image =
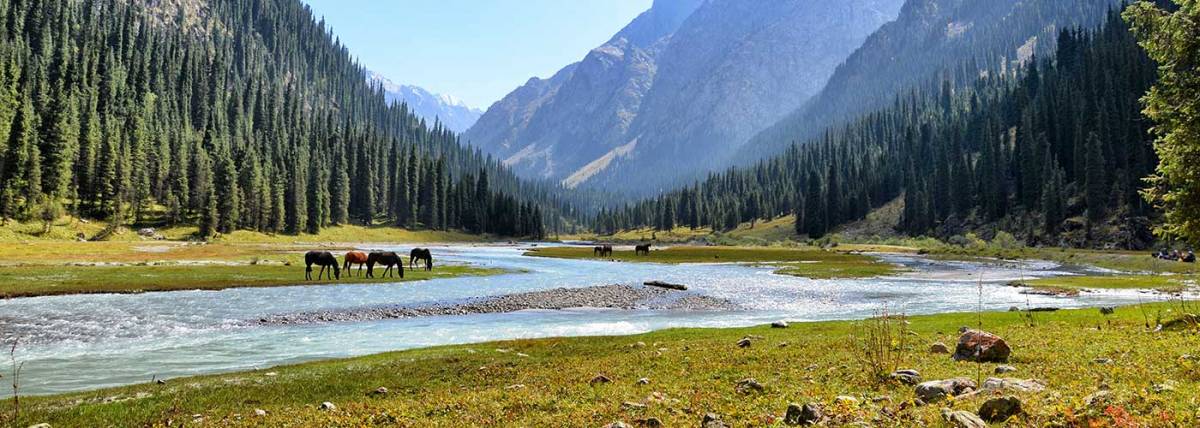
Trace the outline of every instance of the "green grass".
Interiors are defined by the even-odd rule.
[[[230,374],[169,380],[165,385],[141,385],[43,397],[22,397],[22,415],[9,425],[21,427],[44,422],[56,426],[157,426],[191,424],[198,414],[206,426],[445,426],[601,426],[608,423],[656,417],[667,426],[698,426],[705,412],[717,413],[731,426],[785,426],[779,419],[789,402],[823,404],[831,427],[862,421],[873,426],[943,426],[939,415],[943,407],[975,411],[986,397],[975,397],[922,406],[904,405],[915,397],[912,387],[874,382],[861,361],[863,353],[852,336],[863,331],[863,322],[794,323],[790,328],[675,329],[634,336],[537,339],[430,348]],[[1021,395],[1027,415],[1012,422],[1014,426],[1198,426],[1200,415],[1195,399],[1200,393],[1200,362],[1183,357],[1200,349],[1200,334],[1195,330],[1151,332],[1144,327],[1147,316],[1170,317],[1199,308],[1183,303],[1119,308],[1114,316],[1103,316],[1093,309],[1038,314],[1033,324],[1021,313],[952,314],[909,318],[911,332],[892,344],[902,368],[918,369],[927,381],[962,376],[983,381],[996,365],[954,362],[946,355],[926,352],[930,342],[954,343],[959,325],[981,326],[1004,337],[1014,349],[1010,363],[1019,371],[1005,376],[1039,379],[1049,385],[1046,392]],[[1088,408],[1083,397],[1109,387],[1114,395],[1111,405]],[[752,377],[767,387],[762,392],[738,393],[736,382]],[[748,349],[734,343],[747,335],[759,336]],[[591,386],[588,381],[601,373],[613,382]],[[857,404],[836,404],[837,396],[857,397]],[[322,411],[316,407],[325,400],[336,404],[337,410]],[[1170,382],[1175,390],[1155,392],[1151,386]],[[10,414],[11,401],[0,401],[0,414]],[[1113,364],[1093,364],[1096,358],[1112,358]],[[382,385],[390,391],[384,395],[370,394]],[[267,411],[267,416],[255,416],[255,408]],[[643,377],[650,380],[645,386],[634,382]]]
[[[1041,278],[1025,282],[1025,285],[1039,289],[1055,291],[1077,292],[1085,289],[1149,289],[1172,293],[1180,292],[1196,284],[1195,277],[1176,275],[1118,275],[1114,276],[1069,276],[1046,278]]]
[[[379,278],[380,273],[377,269],[376,278],[350,277],[343,271],[340,280],[305,281],[304,263],[299,256],[287,256],[256,264],[221,262],[210,264],[142,264],[115,266],[67,266],[29,265],[0,268],[0,298],[93,293],[129,293],[159,291],[200,290],[217,290],[226,288],[359,283],[365,284],[423,280],[473,275],[478,276],[502,273],[502,270],[458,265],[440,265],[431,272],[406,269],[404,278]],[[313,278],[318,274],[320,268],[314,267]]]
[[[595,258],[592,247],[562,247],[540,248],[525,253],[532,256],[577,259],[612,260],[623,262],[682,263],[745,263],[758,264],[767,263],[778,264],[780,268],[777,273],[814,278],[848,278],[871,277],[893,274],[900,270],[897,266],[879,261],[869,256],[809,248],[769,247],[709,247],[675,246],[651,251],[649,255],[637,255],[631,250],[615,250],[611,257]]]

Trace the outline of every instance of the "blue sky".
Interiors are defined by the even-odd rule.
[[[547,77],[563,66],[579,60],[591,49],[605,42],[618,30],[651,5],[651,0],[305,0],[318,16],[322,16],[340,39],[364,65],[398,83],[411,84],[462,99],[470,106],[484,109],[533,76]]]

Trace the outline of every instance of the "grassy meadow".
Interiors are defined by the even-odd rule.
[[[856,278],[882,276],[897,273],[902,269],[892,264],[882,262],[871,256],[806,247],[729,247],[707,246],[674,246],[653,250],[647,255],[638,255],[631,249],[615,247],[612,256],[597,257],[591,247],[562,247],[538,248],[525,253],[532,256],[577,259],[610,260],[621,262],[677,263],[727,263],[768,264],[779,267],[777,273],[820,279],[837,278]]]
[[[698,426],[705,413],[716,413],[730,426],[785,426],[780,418],[789,403],[816,403],[824,408],[828,426],[941,426],[942,408],[976,411],[989,394],[915,406],[913,387],[879,380],[875,367],[916,369],[926,381],[965,376],[981,384],[998,365],[961,362],[927,351],[932,342],[955,343],[959,326],[977,326],[1002,336],[1013,348],[1009,378],[1036,379],[1047,385],[1044,392],[1016,393],[1026,413],[998,426],[1179,427],[1200,425],[1200,332],[1195,325],[1155,332],[1146,325],[1200,309],[1187,303],[1162,303],[1120,308],[1108,317],[1093,309],[1039,313],[1009,312],[948,314],[882,321],[794,323],[788,328],[674,329],[633,336],[536,339],[429,348],[237,373],[169,380],[163,385],[148,384],[42,397],[23,397],[15,427],[47,422],[53,426],[308,426],[341,427],[377,426],[448,427],[477,426],[565,426],[598,427],[618,420],[631,424],[654,417],[666,426]],[[894,332],[883,359],[872,359],[871,333],[882,326]],[[1108,401],[1089,403],[1085,398],[1102,390],[1111,390]],[[739,390],[738,383],[753,378],[764,388]],[[0,401],[0,414],[12,418],[12,400]],[[742,349],[735,343],[748,336],[751,346]],[[321,410],[322,402],[331,402],[336,408]],[[612,382],[592,382],[600,374]]]

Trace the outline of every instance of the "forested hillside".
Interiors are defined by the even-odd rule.
[[[63,211],[120,224],[197,224],[203,237],[238,229],[288,233],[313,232],[330,225],[388,223],[406,227],[438,229],[454,228],[514,236],[540,236],[566,205],[555,202],[554,188],[519,182],[511,173],[479,153],[461,148],[454,133],[415,118],[404,105],[388,105],[382,92],[367,82],[363,69],[299,0],[169,0],[148,2],[121,0],[0,0],[0,216],[7,219],[52,218]]]
[[[970,85],[982,72],[1020,67],[1035,55],[1044,56],[1053,52],[1058,34],[1063,28],[1098,26],[1104,19],[1105,12],[1122,1],[1118,0],[907,0],[898,18],[879,29],[837,69],[821,92],[804,105],[753,138],[736,160],[742,165],[782,152],[789,145],[816,137],[828,126],[840,126],[862,114],[884,108],[897,96],[906,93],[916,86],[927,85],[924,89],[936,91],[944,78],[956,85]]]
[[[947,238],[973,231],[989,236],[999,230],[1006,230],[1034,244],[1142,248],[1152,240],[1149,232],[1150,218],[1157,215],[1137,193],[1157,163],[1138,100],[1155,81],[1155,66],[1138,46],[1116,11],[1110,11],[1102,30],[1067,30],[1060,33],[1054,58],[1030,60],[1028,66],[1009,74],[992,73],[958,90],[946,80],[938,90],[922,90],[899,97],[889,106],[804,144],[791,146],[786,153],[751,167],[726,171],[688,188],[624,208],[601,213],[596,221],[601,233],[649,225],[664,229],[680,225],[726,230],[751,220],[795,214],[799,234],[817,238],[885,203],[903,196],[904,212],[897,229],[912,235],[932,235]]]

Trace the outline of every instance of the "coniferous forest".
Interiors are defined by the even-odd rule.
[[[52,218],[65,213],[123,224],[195,224],[201,237],[238,230],[286,233],[315,232],[326,226],[342,224],[392,224],[412,228],[455,229],[508,236],[540,237],[571,208],[558,201],[554,187],[521,181],[486,156],[460,146],[454,133],[416,118],[403,104],[387,104],[381,90],[366,83],[362,67],[302,2],[241,0],[134,2],[115,0],[0,0],[0,125],[0,218],[23,220]]]
[[[898,231],[947,239],[972,231],[988,236],[1002,229],[1036,245],[1105,246],[1140,249],[1152,243],[1151,224],[1158,213],[1138,194],[1157,163],[1149,130],[1152,124],[1142,116],[1139,100],[1156,81],[1155,65],[1144,53],[1115,9],[1100,29],[1065,29],[1059,34],[1053,58],[1034,58],[1014,72],[989,72],[972,81],[939,80],[932,90],[915,90],[896,99],[889,108],[877,111],[756,165],[709,176],[706,180],[651,200],[601,212],[594,222],[599,233],[650,226],[663,230],[679,226],[729,231],[742,223],[796,214],[796,232],[817,239],[899,197],[904,201]]]

